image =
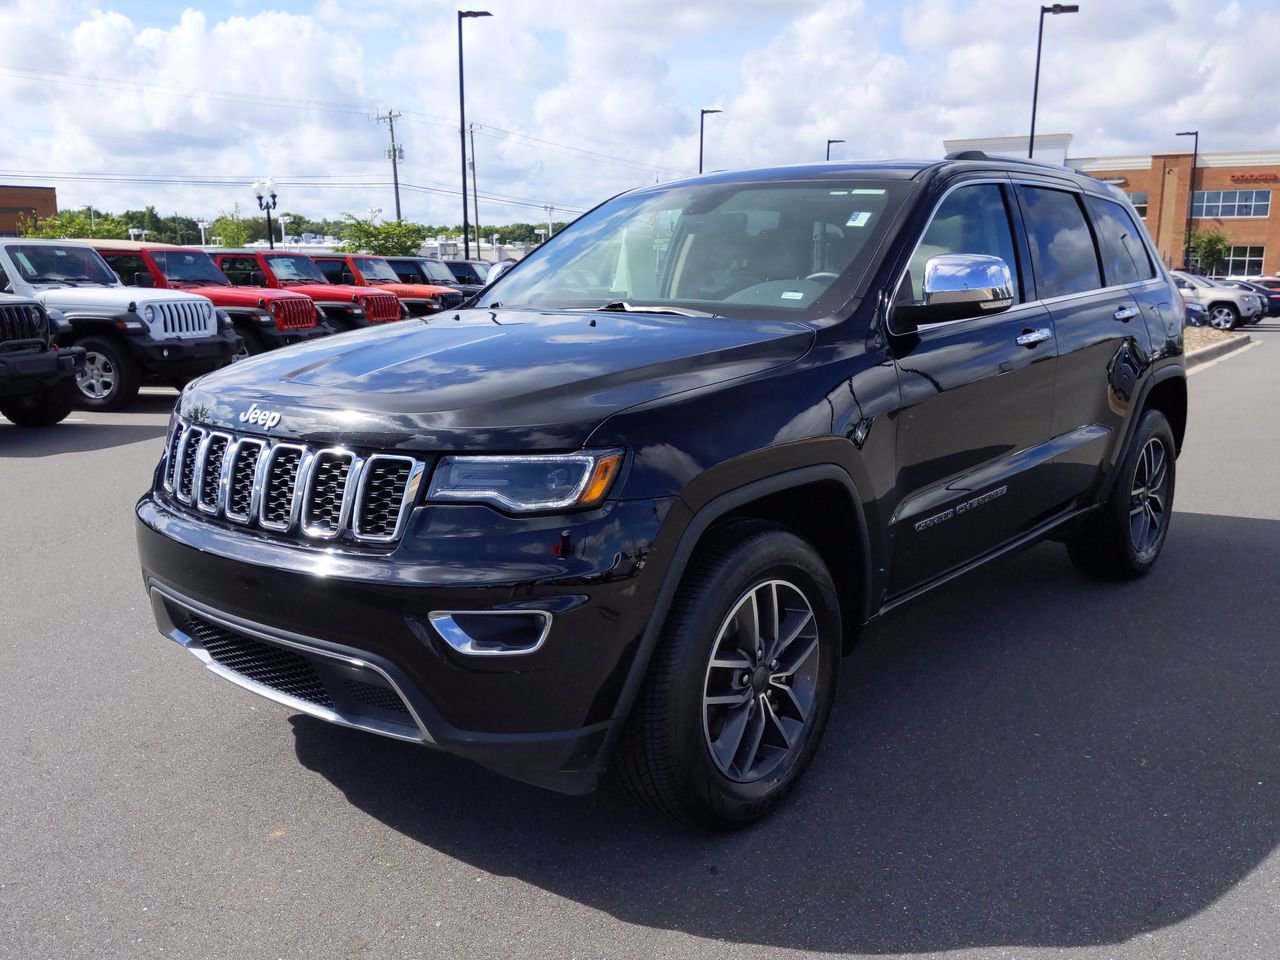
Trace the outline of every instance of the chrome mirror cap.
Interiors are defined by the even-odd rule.
[[[894,325],[907,328],[976,317],[1002,312],[1014,304],[1015,290],[1012,272],[1008,264],[1000,257],[975,254],[942,254],[930,258],[926,263],[923,280],[923,302],[900,302],[893,311],[900,323]]]

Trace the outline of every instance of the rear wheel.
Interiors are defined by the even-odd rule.
[[[1176,449],[1172,430],[1166,417],[1158,410],[1148,410],[1141,419],[1117,480],[1108,499],[1068,546],[1070,557],[1077,567],[1090,575],[1113,580],[1133,579],[1147,573],[1157,560],[1166,538],[1171,517],[1176,475]]]
[[[134,360],[118,342],[110,338],[90,336],[76,342],[86,350],[85,364],[76,371],[77,402],[82,407],[98,410],[116,410],[133,401],[140,387],[140,373]]]
[[[834,585],[820,557],[804,540],[780,528],[754,521],[726,526],[700,551],[686,573],[619,751],[617,771],[624,788],[638,801],[679,820],[721,830],[741,826],[765,816],[783,799],[806,768],[821,738],[833,701],[840,656],[840,616]]]
[[[69,378],[60,381],[55,387],[25,397],[6,398],[0,405],[0,414],[16,425],[23,427],[43,427],[55,424],[66,418],[72,410],[76,394],[74,381]]]

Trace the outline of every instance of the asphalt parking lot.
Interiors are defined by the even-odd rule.
[[[159,456],[172,391],[148,391],[135,409],[26,432],[0,423],[1,563],[0,568],[0,958],[36,958],[771,957],[812,954],[1070,958],[1275,957],[1280,951],[1280,496],[1280,376],[1280,322],[1251,328],[1260,344],[1194,373],[1189,434],[1178,469],[1177,512],[1162,562],[1146,581],[1118,587],[1077,576],[1060,547],[1048,543],[951,586],[895,619],[847,660],[839,703],[814,768],[789,804],[768,822],[730,837],[688,833],[633,810],[612,790],[570,799],[501,779],[463,762],[297,716],[217,679],[154,629],[135,563],[131,507]]]

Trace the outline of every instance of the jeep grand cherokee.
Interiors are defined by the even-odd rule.
[[[1138,578],[1155,563],[1168,532],[1186,405],[1181,300],[1132,210],[1115,189],[1058,167],[967,154],[936,163],[831,164],[716,174],[627,192],[591,211],[492,284],[477,305],[253,358],[195,381],[182,395],[152,487],[137,504],[140,561],[160,629],[223,677],[305,714],[469,757],[498,772],[567,792],[590,790],[609,763],[637,798],[674,817],[718,828],[749,822],[776,806],[810,762],[830,713],[842,652],[887,611],[984,562],[1047,536],[1064,541],[1077,567],[1102,578]]]

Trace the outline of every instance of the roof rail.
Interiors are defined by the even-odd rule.
[[[949,153],[945,156],[945,160],[968,161],[994,161],[1004,163],[1012,163],[1044,167],[1059,171],[1067,170],[1071,172],[1076,172],[1062,165],[1032,158],[1005,156],[992,156],[980,150],[964,150]]]
[[[954,151],[946,154],[945,160],[988,160],[993,159],[984,152],[980,150],[963,150],[961,151]]]

